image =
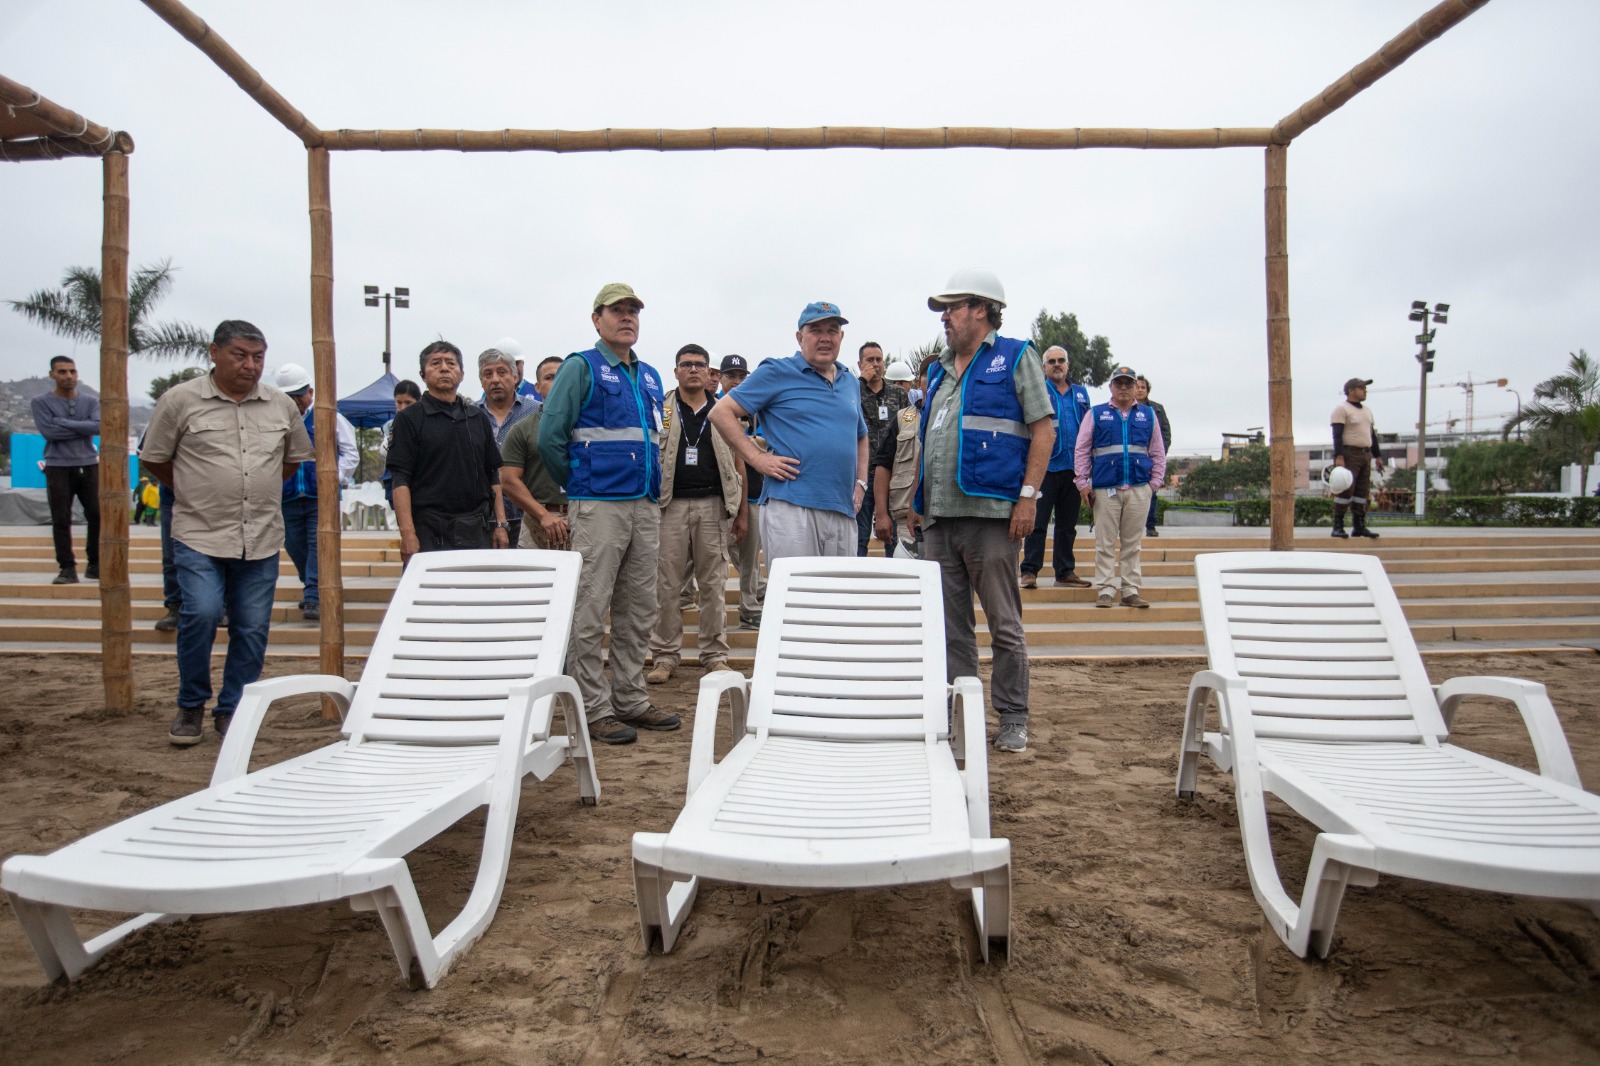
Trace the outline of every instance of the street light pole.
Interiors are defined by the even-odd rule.
[[[1523,438],[1523,431],[1521,419],[1521,415],[1522,405],[1519,391],[1508,386],[1506,391],[1512,391],[1515,398],[1517,406],[1515,423],[1517,428],[1517,439],[1520,443]]]
[[[1415,515],[1419,518],[1425,517],[1426,505],[1426,466],[1427,422],[1426,417],[1427,375],[1433,368],[1434,351],[1429,347],[1436,333],[1430,327],[1430,317],[1434,325],[1446,324],[1450,304],[1436,303],[1430,313],[1425,301],[1413,301],[1408,319],[1422,323],[1422,332],[1415,337],[1419,347],[1416,357],[1420,365],[1420,388],[1418,430],[1418,461],[1415,485]]]
[[[402,308],[409,308],[409,288],[396,286],[392,292],[380,295],[378,286],[366,285],[364,289],[365,305],[371,307],[379,306],[380,300],[384,304],[385,336],[383,360],[385,374],[390,373],[391,353],[391,306]]]

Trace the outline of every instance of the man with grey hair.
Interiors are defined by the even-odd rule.
[[[226,610],[231,619],[223,683],[213,712],[217,734],[225,735],[244,686],[258,679],[263,665],[285,531],[277,486],[294,475],[300,463],[315,456],[297,404],[281,391],[261,383],[267,344],[259,328],[240,320],[226,320],[217,327],[209,351],[213,366],[209,374],[171,387],[155,406],[141,452],[142,467],[174,490],[173,541],[181,598],[177,636],[178,710],[168,733],[172,745],[189,746],[201,742],[205,708],[212,695],[211,656],[217,626]]]
[[[519,393],[519,374],[514,343],[508,338],[481,352],[477,359],[479,380],[484,392],[478,404],[488,414],[497,447],[503,451],[507,437],[512,427],[541,406],[540,400]],[[511,546],[518,545],[523,513],[506,495],[503,502],[508,529],[508,541]]]

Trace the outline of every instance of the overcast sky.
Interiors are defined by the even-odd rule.
[[[1008,288],[1006,333],[1023,336],[1039,309],[1076,312],[1087,334],[1106,334],[1118,359],[1147,374],[1171,413],[1177,452],[1215,452],[1221,434],[1267,423],[1263,210],[1264,150],[872,151],[579,154],[334,153],[332,166],[339,395],[381,374],[382,312],[362,306],[362,284],[411,286],[413,307],[394,313],[395,371],[413,378],[419,348],[441,334],[471,355],[508,334],[534,359],[590,347],[589,301],[604,281],[629,281],[646,301],[639,352],[661,368],[686,341],[755,358],[793,352],[796,315],[808,300],[833,300],[849,318],[847,348],[875,339],[894,357],[938,334],[924,300],[962,265],[993,268]],[[190,6],[318,126],[335,128],[548,128],[762,126],[1268,127],[1298,107],[1429,9],[1426,0],[1147,0],[1017,3],[571,3],[191,0]],[[1372,376],[1379,428],[1410,430],[1416,419],[1413,298],[1454,306],[1438,340],[1437,382],[1506,377],[1525,399],[1580,346],[1600,355],[1600,129],[1591,112],[1600,95],[1600,5],[1591,0],[1495,0],[1297,140],[1288,152],[1295,435],[1321,440],[1344,378]],[[98,122],[132,133],[132,262],[171,258],[180,273],[156,319],[252,319],[269,337],[268,365],[310,361],[305,149],[194,48],[135,0],[4,0],[0,71]],[[17,299],[100,257],[100,167],[91,159],[0,165],[0,297]],[[85,380],[98,385],[98,351],[56,337],[0,309],[0,380],[43,374],[52,353],[75,354]],[[1431,390],[1429,420],[1464,413],[1462,389]],[[1478,423],[1515,409],[1510,392],[1479,390]],[[130,362],[133,395],[172,366]]]

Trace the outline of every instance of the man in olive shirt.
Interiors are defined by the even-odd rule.
[[[501,483],[503,492],[524,514],[518,547],[565,550],[569,543],[568,504],[565,491],[547,472],[538,448],[538,434],[543,412],[542,405],[514,425],[506,437],[502,449]],[[539,395],[547,396],[563,359],[553,356],[542,360],[536,368],[535,383]]]
[[[213,366],[210,374],[171,387],[156,405],[140,454],[143,468],[174,490],[173,547],[182,597],[177,635],[179,680],[178,710],[168,733],[172,744],[186,747],[200,742],[205,708],[212,695],[211,655],[218,623],[226,610],[232,619],[222,685],[214,710],[215,731],[224,736],[244,686],[258,679],[262,667],[285,532],[281,506],[281,484],[314,454],[299,408],[286,394],[260,383],[267,344],[260,330],[246,321],[228,320],[217,326],[209,351]]]

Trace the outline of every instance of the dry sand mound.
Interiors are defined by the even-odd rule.
[[[1208,767],[1195,803],[1171,795],[1183,698],[1193,661],[1043,667],[1034,672],[1032,744],[1024,756],[991,757],[994,829],[1014,842],[1016,944],[1009,963],[981,966],[962,895],[940,884],[883,892],[788,895],[710,884],[671,957],[641,953],[627,850],[632,831],[667,829],[681,801],[690,733],[645,734],[635,746],[598,752],[604,795],[599,808],[580,807],[570,770],[525,790],[510,878],[494,925],[434,992],[411,992],[401,978],[376,918],[335,905],[200,919],[143,931],[70,988],[47,987],[12,916],[0,913],[0,1063],[171,1062],[665,1063],[774,1061],[804,1063],[1459,1063],[1466,1060],[1564,1064],[1600,1061],[1600,920],[1576,905],[1466,892],[1392,879],[1348,894],[1332,958],[1305,963],[1286,952],[1265,924],[1248,888],[1228,782]],[[0,659],[0,855],[42,851],[206,783],[217,745],[177,751],[164,740],[175,682],[171,660],[138,661],[139,713],[120,719],[98,711],[98,661],[89,656]],[[1435,659],[1434,678],[1477,673],[1530,676],[1548,684],[1588,784],[1600,783],[1600,657],[1572,654]],[[413,862],[435,929],[464,901],[474,872],[482,819],[472,819],[434,841]],[[1462,744],[1528,766],[1532,751],[1511,708],[1478,702],[1458,718]],[[259,754],[276,760],[331,737],[312,700],[285,704],[262,732]],[[1286,878],[1296,892],[1313,834],[1283,811],[1273,822]],[[698,672],[690,669],[656,692],[659,704],[689,714]],[[270,674],[315,670],[314,660],[273,660]]]

